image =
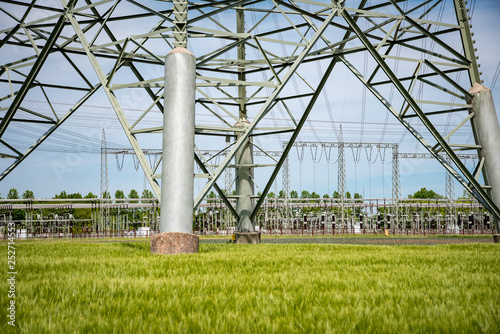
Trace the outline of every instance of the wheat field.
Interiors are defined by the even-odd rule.
[[[8,325],[6,316],[2,317],[0,332],[43,333],[336,333],[356,332],[403,333],[425,333],[498,332],[500,324],[500,244],[471,244],[424,246],[335,245],[327,244],[272,244],[246,245],[201,243],[199,254],[167,256],[150,254],[148,240],[125,242],[76,242],[72,241],[20,242],[16,244],[16,328]],[[1,308],[4,314],[8,304],[8,281],[1,281]],[[7,244],[0,244],[5,251],[1,266],[7,273]]]

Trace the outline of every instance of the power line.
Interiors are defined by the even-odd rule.
[[[490,90],[493,91],[494,88],[498,79],[500,72],[500,61],[499,61],[493,77]]]

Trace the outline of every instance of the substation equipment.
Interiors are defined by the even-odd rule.
[[[257,231],[262,234],[271,235],[329,235],[352,234],[379,234],[383,233],[413,235],[491,235],[495,233],[491,215],[477,201],[469,199],[456,199],[450,202],[446,199],[405,199],[398,201],[387,199],[291,198],[267,198],[258,213],[255,222]],[[160,232],[160,206],[156,199],[115,199],[109,198],[103,204],[100,199],[26,200],[0,200],[0,239],[6,239],[8,226],[16,225],[16,239],[75,238],[106,238],[113,237],[130,238],[149,237]],[[192,233],[199,235],[223,235],[230,236],[237,231],[237,221],[220,198],[210,198],[198,208],[193,217]],[[229,200],[235,204],[235,198]]]
[[[101,199],[55,199],[0,200],[0,239],[6,239],[9,223],[14,223],[16,227],[16,239],[72,238],[98,238],[121,237],[130,238],[151,236],[159,231],[159,221],[160,211],[158,201],[154,199],[105,199],[104,204]]]

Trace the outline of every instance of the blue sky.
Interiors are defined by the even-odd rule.
[[[78,111],[68,123],[61,127],[54,140],[67,142],[68,150],[57,152],[52,151],[50,141],[43,145],[0,183],[0,196],[5,197],[10,188],[16,188],[21,193],[28,189],[34,191],[36,197],[49,198],[62,191],[99,194],[100,184],[100,161],[99,146],[102,128],[106,128],[108,146],[130,146],[127,141],[106,98],[101,94],[89,100],[84,109]],[[315,141],[319,138],[324,141],[336,141],[332,129],[342,123],[345,141],[378,142],[381,137],[380,133],[385,124],[386,110],[371,97],[367,97],[364,133],[360,132],[359,117],[350,115],[360,108],[359,96],[351,91],[361,92],[360,84],[344,71],[339,70],[332,75],[328,94],[335,123],[325,122],[325,101],[320,99],[299,139],[303,141]],[[472,22],[484,84],[491,87],[494,72],[500,60],[500,46],[498,35],[500,31],[500,2],[476,0]],[[346,149],[347,171],[347,190],[361,194],[365,197],[392,197],[390,151],[386,151],[385,164],[381,164],[380,157],[372,165],[366,160],[370,152],[362,151],[358,165],[353,162],[353,151]],[[337,189],[337,175],[336,152],[333,152],[329,165],[324,156],[315,164],[311,162],[311,152],[306,148],[304,162],[300,164],[296,149],[290,154],[292,189],[304,189],[322,194],[331,193]],[[406,196],[423,187],[445,194],[445,173],[443,168],[433,160],[401,161],[402,179],[402,196]],[[119,188],[127,194],[132,189],[142,190],[144,177],[140,169],[136,172],[131,156],[125,156],[122,171],[117,170],[116,156],[108,156],[109,188],[112,194]],[[385,143],[400,142],[402,146],[401,151],[412,152],[421,150],[410,135],[404,136],[403,131],[394,118],[390,117]],[[260,138],[256,141],[261,148],[278,151],[281,138],[264,139]],[[137,96],[123,96],[121,101],[131,109],[139,108],[144,97],[139,92]],[[80,142],[67,140],[75,137],[67,133],[77,133],[93,139]],[[159,136],[150,138],[151,148],[159,148]],[[500,87],[493,90],[496,105],[500,103]],[[204,137],[206,148],[210,147],[212,139]],[[40,75],[51,75],[48,66]],[[460,195],[462,190],[457,183],[456,194]],[[276,187],[281,190],[281,174]],[[195,180],[195,187],[201,187],[201,181]],[[68,106],[59,105],[61,111]],[[376,156],[378,152],[374,150],[371,156]],[[470,160],[468,167],[473,166]]]

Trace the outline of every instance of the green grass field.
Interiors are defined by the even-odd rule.
[[[8,285],[6,279],[1,280],[1,314],[0,332],[49,333],[241,333],[420,332],[485,332],[496,333],[500,327],[500,244],[439,245],[435,246],[375,246],[351,245],[283,244],[240,245],[226,244],[200,244],[200,254],[166,256],[149,254],[149,241],[99,243],[87,242],[55,241],[51,242],[17,242],[16,247],[17,282],[16,289],[16,328],[7,325]],[[7,272],[7,244],[1,243],[5,255],[0,260],[2,271]]]

